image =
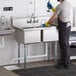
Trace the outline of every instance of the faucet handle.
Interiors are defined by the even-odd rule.
[[[39,22],[37,18],[37,24]]]
[[[32,22],[31,18],[30,20],[27,20],[27,23],[31,23]]]
[[[34,18],[33,23],[38,23],[38,18],[37,20],[35,19]]]

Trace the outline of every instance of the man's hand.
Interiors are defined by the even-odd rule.
[[[46,24],[42,24],[42,27],[49,27],[50,26],[49,22],[44,23]]]
[[[54,11],[55,13],[56,7],[55,9],[49,1],[48,1],[47,5],[48,9],[51,9],[53,13]]]
[[[52,8],[52,12],[55,12],[56,10],[56,8]]]
[[[47,5],[48,9],[52,9],[53,8],[52,4],[48,1]]]
[[[50,26],[49,22],[46,22],[45,25],[46,27]]]

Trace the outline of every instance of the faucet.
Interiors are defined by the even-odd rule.
[[[27,20],[27,23],[38,23],[38,18],[37,20],[35,16],[32,12],[30,20]]]

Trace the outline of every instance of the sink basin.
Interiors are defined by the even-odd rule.
[[[23,29],[27,29],[34,28],[46,28],[46,27],[40,26],[37,26],[33,27],[23,27]],[[52,25],[47,27],[49,27],[53,26],[57,26],[57,24],[50,24]]]
[[[34,28],[42,28],[42,26],[37,26],[35,27],[23,27],[23,29],[27,29]]]
[[[5,28],[7,29],[0,29],[0,35],[3,35],[1,36],[5,35],[9,35],[13,33],[15,31],[9,28]]]
[[[48,19],[38,19],[37,17],[38,21],[37,23],[29,23],[27,22],[31,19],[29,18],[13,18],[12,21],[13,19],[12,24],[13,22],[13,27],[15,27],[23,29],[28,29],[26,30],[35,28],[40,29],[40,28],[43,29],[47,27],[42,27],[41,25],[45,23],[47,20]],[[55,22],[51,25],[56,26]],[[50,26],[49,25],[49,27],[50,27]]]

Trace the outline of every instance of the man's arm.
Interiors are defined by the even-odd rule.
[[[51,24],[57,17],[57,16],[56,12],[55,12],[52,17],[48,20],[48,23]]]

